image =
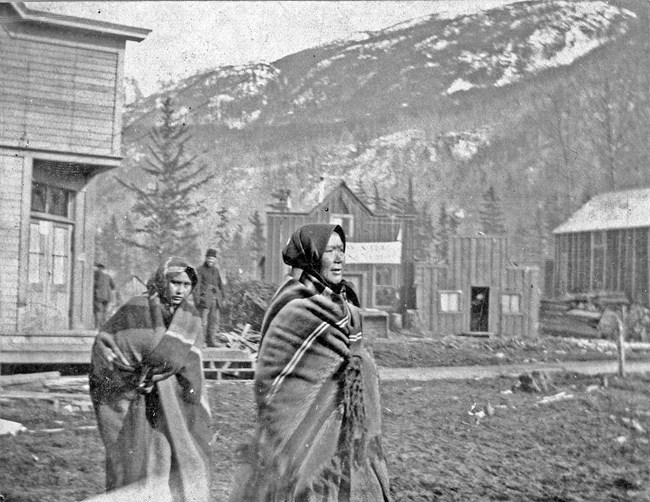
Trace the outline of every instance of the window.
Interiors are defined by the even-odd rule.
[[[378,266],[375,270],[375,306],[394,307],[397,297],[397,291],[393,284],[394,278],[393,268],[386,266]]]
[[[38,222],[32,222],[30,226],[29,253],[28,280],[30,284],[37,284],[42,282],[41,275],[41,266],[43,255],[40,226]]]
[[[72,205],[74,198],[73,191],[55,186],[39,182],[32,182],[31,211],[72,219],[73,210]]]
[[[347,239],[353,238],[354,232],[354,225],[353,216],[348,214],[332,214],[329,219],[330,224],[337,224],[342,227]]]
[[[501,297],[501,305],[502,313],[507,314],[520,314],[520,296],[517,294],[503,294]]]
[[[591,289],[601,289],[605,287],[605,267],[606,263],[605,261],[606,257],[605,232],[592,232],[592,274]]]
[[[440,293],[440,312],[460,312],[460,291],[444,291]]]

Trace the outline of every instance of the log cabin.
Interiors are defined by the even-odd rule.
[[[648,257],[649,253],[650,205],[650,188],[603,193],[592,198],[553,231],[555,238],[554,294],[558,296],[569,293],[623,292],[629,300],[650,307],[650,275]]]
[[[121,119],[123,103],[123,73],[126,41],[141,42],[151,30],[35,11],[20,3],[0,3],[0,176],[0,234],[0,363],[88,363],[94,323],[92,306],[94,229],[89,220],[92,204],[87,188],[90,180],[99,173],[118,167],[121,161]]]

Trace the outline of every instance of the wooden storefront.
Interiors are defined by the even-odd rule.
[[[21,3],[0,3],[0,176],[3,188],[0,192],[0,228],[3,236],[0,245],[0,362],[83,362],[88,359],[88,348],[93,332],[92,292],[94,232],[89,216],[93,201],[88,191],[88,183],[97,174],[120,165],[123,64],[126,41],[142,41],[149,30],[44,13],[29,9]]]
[[[436,337],[450,334],[481,333],[529,338],[537,337],[538,331],[539,291],[539,270],[534,267],[516,267],[508,260],[508,242],[506,237],[459,237],[452,240],[447,265],[417,264],[415,277],[418,315],[422,328]]]
[[[306,223],[336,223],[341,225],[346,233],[347,241],[345,276],[356,288],[363,306],[392,312],[414,307],[415,300],[413,284],[413,236],[414,216],[377,215],[362,201],[356,196],[344,182],[340,183],[312,207],[304,211],[267,211],[267,243],[264,280],[278,284],[290,270],[283,262],[281,254],[292,233]]]

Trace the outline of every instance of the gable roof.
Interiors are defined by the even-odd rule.
[[[650,188],[639,189],[605,193],[595,196],[585,204],[566,221],[553,230],[554,234],[634,228],[650,227]]]
[[[142,28],[133,27],[112,23],[65,15],[43,12],[30,9],[22,2],[11,2],[10,4],[18,15],[26,22],[43,23],[48,25],[57,26],[64,28],[89,31],[137,42],[144,40],[151,30]]]
[[[301,199],[299,207],[293,209],[297,212],[306,212],[311,213],[316,212],[320,209],[322,205],[327,205],[329,200],[337,194],[337,192],[342,191],[352,198],[360,207],[370,215],[374,214],[372,210],[352,191],[344,180],[339,180],[330,178],[322,179],[317,187],[308,193]]]

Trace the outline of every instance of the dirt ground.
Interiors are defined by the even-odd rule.
[[[551,362],[593,360],[615,360],[617,356],[617,345],[610,340],[547,336],[531,339],[512,338],[504,337],[481,338],[450,335],[434,339],[419,339],[392,333],[390,339],[376,339],[371,342],[379,366],[394,368],[399,367],[419,367],[497,365],[534,362]],[[637,343],[626,351],[626,359],[631,360],[650,360],[650,344]]]
[[[382,383],[384,438],[395,501],[650,501],[650,377],[637,375],[623,379],[554,374],[547,392],[537,393],[511,392],[517,380],[510,378],[486,380]],[[0,492],[7,502],[75,502],[103,490],[103,449],[82,389],[68,398],[49,401],[1,397],[0,418],[21,422],[29,430],[14,436],[0,436]],[[214,424],[213,489],[215,502],[225,501],[236,465],[237,446],[247,441],[255,427],[251,383],[222,381],[208,384]]]

